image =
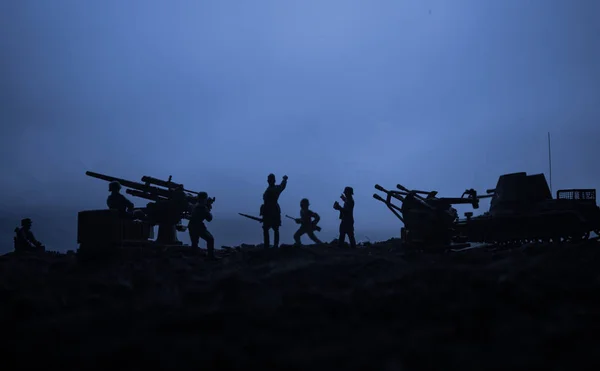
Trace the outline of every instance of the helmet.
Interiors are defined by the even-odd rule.
[[[300,203],[301,208],[302,207],[307,206],[309,206],[309,200],[307,198],[303,198]]]
[[[346,186],[344,190],[344,194],[349,195],[353,195],[353,188],[349,186]]]
[[[208,198],[208,196],[207,192],[199,192],[197,196],[198,200],[204,200]]]
[[[112,192],[119,191],[121,188],[121,186],[119,182],[115,181],[109,183],[109,191]]]
[[[32,220],[29,218],[25,218],[21,220],[21,226],[25,226],[29,225],[29,227],[32,223]]]

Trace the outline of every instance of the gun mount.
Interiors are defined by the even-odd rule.
[[[175,183],[170,175],[167,181],[147,176],[141,177],[142,183],[93,172],[87,171],[85,175],[108,182],[117,182],[124,188],[126,194],[151,201],[143,208],[137,208],[134,214],[119,218],[110,210],[97,210],[81,212],[79,216],[78,242],[89,241],[88,236],[95,235],[91,230],[100,226],[110,228],[111,240],[146,241],[153,237],[152,227],[158,225],[158,234],[156,242],[167,245],[181,245],[176,236],[176,231],[185,231],[186,227],[181,224],[182,219],[190,219],[192,209],[197,200],[198,192],[188,190],[184,188],[183,184]],[[207,201],[211,207],[215,199],[211,198]],[[110,226],[118,223],[120,227]]]
[[[493,197],[489,195],[479,196],[474,189],[467,189],[460,198],[445,198],[437,197],[438,191],[410,190],[400,184],[396,186],[397,190],[388,190],[377,184],[375,189],[386,194],[386,198],[381,197],[378,193],[372,196],[377,200],[383,202],[394,215],[404,223],[404,228],[401,229],[401,239],[404,243],[427,246],[449,245],[455,236],[454,224],[458,219],[457,210],[451,205],[462,204],[470,204],[477,210],[481,198]],[[401,206],[395,205],[394,201],[401,201]]]

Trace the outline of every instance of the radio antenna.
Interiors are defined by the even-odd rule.
[[[550,133],[549,131],[547,135],[548,139],[548,151],[549,171],[549,186],[551,193],[552,191],[552,167],[551,148]]]

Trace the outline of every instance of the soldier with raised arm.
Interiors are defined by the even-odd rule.
[[[120,193],[121,187],[121,183],[114,181],[109,183],[109,190],[111,193],[107,199],[107,205],[109,209],[113,210],[117,210],[121,216],[125,216],[131,214],[135,205],[122,194]]]
[[[268,174],[268,186],[263,195],[263,204],[260,210],[260,214],[263,220],[263,227],[264,247],[267,248],[270,246],[270,241],[269,230],[273,228],[274,234],[274,242],[273,247],[276,248],[279,246],[279,229],[281,225],[281,210],[278,201],[280,195],[286,188],[288,176],[284,175],[280,184],[276,185],[275,174]]]
[[[339,211],[339,218],[341,221],[339,229],[339,237],[338,241],[339,247],[343,247],[346,235],[348,235],[351,248],[356,248],[356,243],[354,233],[354,221],[353,212],[354,208],[353,187],[345,187],[343,194],[339,197],[343,200],[344,204],[342,207],[337,201],[334,204],[334,209]]]
[[[202,238],[205,242],[206,240],[208,257],[214,259],[214,238],[205,225],[203,221],[212,221],[213,217],[211,212],[212,208],[212,202],[215,200],[209,198],[207,192],[199,192],[197,202],[193,209],[188,225],[188,230],[193,248],[198,248],[199,239]]]
[[[300,213],[300,218],[295,220],[297,224],[300,224],[300,227],[294,235],[294,240],[296,245],[301,245],[301,235],[307,234],[311,240],[318,244],[323,243],[316,236],[314,233],[315,230],[321,230],[317,225],[320,220],[320,216],[314,212],[309,209],[309,200],[305,198],[300,201],[301,210]]]
[[[16,235],[14,239],[14,247],[16,252],[44,252],[45,248],[43,244],[35,238],[31,230],[32,225],[32,221],[29,217],[21,220],[21,227],[15,229]]]

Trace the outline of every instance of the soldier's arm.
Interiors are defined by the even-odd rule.
[[[120,195],[121,199],[123,203],[126,207],[127,210],[130,210],[134,208],[134,204],[128,198],[121,194]]]
[[[348,201],[344,202],[344,205],[341,211],[345,215],[352,213],[353,205],[353,201],[347,200]]]
[[[279,185],[278,186],[278,192],[280,193],[284,191],[286,187],[287,183],[287,179],[283,179]]]
[[[35,238],[34,234],[30,231],[29,234],[30,240],[33,245],[38,247],[42,245],[42,243],[40,241]]]
[[[30,231],[28,232],[24,230],[21,230],[20,232],[22,240],[27,242],[27,243],[30,247],[34,247],[36,246],[35,241],[36,243],[35,237],[34,237],[32,232]]]
[[[205,220],[209,222],[211,222],[213,219],[212,213],[207,209],[206,211],[206,215]]]
[[[314,224],[316,224],[320,221],[320,217],[319,214],[315,213],[316,212],[311,212],[312,216],[314,220],[313,221]]]

